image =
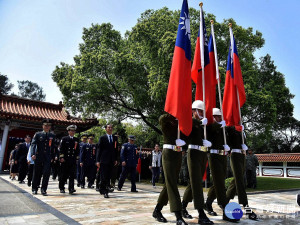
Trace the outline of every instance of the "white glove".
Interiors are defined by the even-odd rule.
[[[220,127],[222,128],[226,126],[226,122],[223,120],[220,122],[218,123],[222,126]]]
[[[245,126],[241,125],[242,129],[242,131],[244,131],[244,127]]]
[[[202,121],[201,119],[202,125],[207,125],[208,121],[207,118],[203,118]]]
[[[226,144],[227,145],[222,145],[224,146],[224,150],[227,151],[231,150],[230,149],[230,147]]]
[[[207,147],[211,147],[212,145],[212,143],[210,141],[206,140],[203,139],[203,146]]]
[[[176,146],[182,146],[186,144],[186,142],[184,140],[180,139],[176,139]]]
[[[242,150],[247,151],[248,149],[248,147],[244,144],[240,145],[242,146]]]

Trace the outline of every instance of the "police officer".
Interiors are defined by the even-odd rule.
[[[212,142],[212,146],[210,147],[209,164],[211,171],[213,180],[213,184],[210,188],[208,194],[207,200],[205,205],[205,209],[207,210],[209,215],[216,216],[218,215],[213,210],[212,206],[213,200],[217,198],[218,204],[224,211],[226,204],[227,206],[228,201],[226,197],[225,183],[227,168],[227,154],[230,149],[228,145],[225,145],[224,140],[224,134],[223,130],[225,126],[225,121],[222,121],[221,112],[219,108],[213,108],[213,112],[214,122],[210,125],[210,129],[208,133],[208,139]],[[223,210],[223,220],[231,222],[237,222],[238,220],[228,218]]]
[[[226,196],[228,200],[233,199],[237,192],[239,204],[243,205],[245,209],[247,217],[252,220],[257,220],[257,215],[249,208],[247,196],[245,188],[244,178],[245,166],[245,155],[248,148],[242,141],[243,130],[236,126],[232,127],[227,127],[226,129],[228,132],[228,144],[231,148],[231,155],[230,160],[234,178],[231,182],[226,192]]]
[[[80,165],[80,160],[78,160],[77,163],[77,173],[76,171],[77,186],[80,187],[81,185],[81,177],[83,176],[82,171],[82,167]],[[81,137],[82,142],[79,143],[80,153],[81,155],[81,150],[83,145],[87,143],[87,134],[83,134]]]
[[[42,195],[47,196],[47,190],[51,169],[51,159],[53,158],[54,150],[54,143],[55,135],[50,132],[52,122],[49,118],[42,121],[43,125],[43,131],[35,133],[35,134],[32,140],[31,156],[34,161],[34,167],[32,187],[32,193],[37,195],[38,185],[40,182],[41,176],[43,176],[41,191]]]
[[[80,155],[80,165],[83,171],[82,174],[80,182],[81,184],[81,188],[85,188],[85,177],[87,177],[88,181],[88,188],[94,188],[93,184],[94,184],[96,173],[96,146],[93,142],[94,138],[94,134],[90,134],[89,136],[88,134],[88,143],[83,144],[81,148]]]
[[[207,125],[207,118],[203,118],[204,104],[201,100],[197,100],[192,103],[193,116],[193,120],[192,131],[188,138],[188,153],[187,157],[188,167],[190,178],[190,183],[187,187],[184,193],[182,204],[182,213],[185,218],[191,219],[193,216],[189,215],[186,209],[188,203],[194,201],[194,208],[198,210],[199,215],[198,224],[213,224],[206,215],[204,211],[204,200],[202,184],[202,178],[205,172],[207,160],[207,149],[211,146],[211,142],[204,139],[204,130],[203,125]]]
[[[120,158],[121,158],[122,168],[122,172],[119,179],[117,191],[121,191],[123,185],[128,173],[130,173],[131,177],[130,176],[131,182],[131,192],[138,192],[136,189],[136,169],[138,157],[137,156],[137,146],[134,144],[135,140],[135,136],[131,135],[129,135],[128,139],[128,143],[123,144],[122,146]]]
[[[152,215],[157,221],[162,222],[167,222],[166,218],[162,215],[161,211],[164,206],[170,201],[170,211],[175,213],[176,218],[176,222],[178,225],[182,224],[183,225],[187,224],[182,217],[181,213],[182,207],[179,193],[177,183],[181,166],[182,156],[182,146],[186,143],[182,140],[177,138],[178,122],[175,117],[169,114],[163,114],[159,119],[159,121],[163,135],[164,142],[162,156],[162,161],[165,179],[165,183],[157,201],[157,204],[154,210]]]
[[[79,139],[75,137],[74,137],[77,127],[76,125],[71,125],[66,128],[68,129],[67,130],[69,135],[62,138],[59,148],[60,152],[59,156],[61,165],[61,175],[59,181],[59,185],[60,193],[65,193],[65,189],[64,185],[68,178],[69,180],[69,184],[68,186],[69,194],[72,194],[77,191],[74,188],[74,180],[76,176],[76,160],[79,159]]]

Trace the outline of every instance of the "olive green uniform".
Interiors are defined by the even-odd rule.
[[[210,188],[208,194],[208,198],[212,201],[217,198],[218,204],[224,209],[228,201],[226,197],[225,182],[227,170],[227,156],[224,150],[224,139],[223,130],[221,127],[221,125],[215,122],[215,123],[211,124],[210,131],[208,134],[208,140],[212,142],[212,146],[210,147],[209,164],[212,175],[213,180],[213,184]]]
[[[158,204],[163,206],[167,205],[168,201],[170,202],[170,211],[172,212],[181,211],[182,208],[180,196],[178,189],[177,182],[181,166],[182,159],[182,155],[181,151],[178,151],[167,148],[163,148],[162,155],[162,162],[165,179],[165,183],[161,192],[158,199]],[[164,144],[172,145],[175,146],[177,137],[178,122],[175,118],[169,114],[165,114],[160,117],[159,121],[161,128],[163,134]]]
[[[227,127],[226,129],[228,133],[228,144],[231,148],[231,166],[233,173],[234,178],[231,182],[227,190],[226,195],[227,199],[233,199],[237,192],[239,204],[241,204],[244,206],[248,205],[248,201],[244,183],[245,161],[245,155],[241,149],[242,141],[242,133],[238,131],[236,131],[234,127]],[[241,150],[242,153],[233,152],[233,150]]]
[[[184,193],[183,200],[185,202],[192,202],[194,199],[194,205],[195,209],[204,209],[204,198],[203,193],[202,178],[205,172],[207,160],[207,152],[206,152],[188,147],[188,152],[187,159],[190,182],[186,189]],[[204,133],[204,129],[200,120],[193,119],[193,125],[191,134],[189,136],[187,141],[189,145],[194,145],[203,146]]]

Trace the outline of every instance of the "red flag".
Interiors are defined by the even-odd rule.
[[[217,85],[215,66],[214,49],[212,36],[210,36],[209,42],[207,41],[206,28],[203,23],[204,30],[203,35],[204,33],[204,62],[205,68],[204,66],[205,88],[205,99],[206,117],[208,120],[208,124],[213,123],[213,118],[212,109],[216,107],[216,83]],[[195,100],[203,100],[202,72],[201,62],[200,41],[200,32],[198,32],[198,36],[196,44],[194,59],[192,69],[191,75],[193,80],[196,84],[196,89]]]
[[[137,168],[136,169],[139,174],[141,174],[141,159],[139,156],[138,161]]]
[[[206,163],[205,171],[203,175],[202,179],[204,182],[207,178],[207,172],[208,164],[208,160]]]
[[[192,111],[191,104],[192,106],[191,75],[191,54],[190,31],[190,23],[188,7],[187,0],[184,0],[183,3],[178,27],[177,36],[175,47],[171,71],[169,83],[164,110],[178,119],[180,129],[184,134],[188,136],[192,129]]]
[[[229,50],[227,66],[225,85],[224,91],[223,104],[223,112],[225,121],[227,126],[240,126],[240,116],[238,102],[239,97],[240,107],[242,107],[246,101],[246,96],[244,86],[240,64],[236,45],[234,37],[231,30],[231,42]]]

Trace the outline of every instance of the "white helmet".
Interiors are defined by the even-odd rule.
[[[221,110],[217,108],[213,108],[213,115],[216,116],[221,116]]]
[[[195,100],[197,101],[194,101],[192,105],[192,109],[197,109],[204,110],[204,105],[203,101],[199,100]]]

